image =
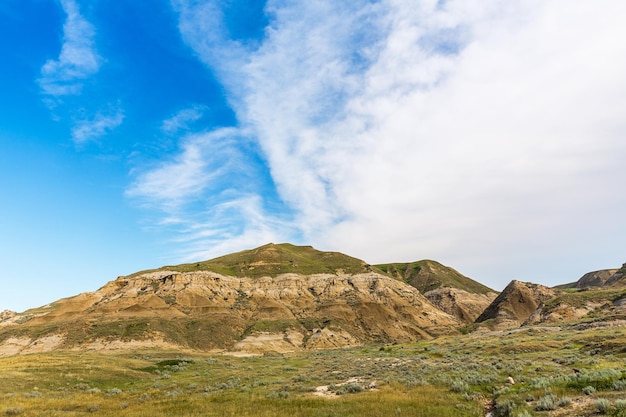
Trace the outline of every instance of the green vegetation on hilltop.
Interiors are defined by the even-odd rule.
[[[559,292],[556,296],[546,301],[542,309],[542,314],[547,315],[561,306],[566,305],[576,308],[587,308],[592,307],[602,310],[611,310],[614,306],[614,302],[626,298],[626,289],[622,288],[621,289],[600,287],[601,288],[575,289],[570,289]],[[609,311],[605,311],[602,315],[605,320],[612,316]]]
[[[497,292],[465,276],[453,269],[431,260],[422,260],[417,262],[407,263],[396,263],[375,265],[375,267],[381,270],[387,274],[416,288],[423,293],[442,287],[450,287],[460,289],[472,293],[483,294]]]
[[[174,266],[166,266],[156,270],[168,270],[180,272],[210,271],[226,275],[241,277],[257,277],[268,276],[273,277],[287,273],[296,273],[305,275],[318,274],[334,274],[339,273],[354,274],[374,271],[380,272],[363,261],[337,252],[326,252],[317,250],[310,246],[298,246],[286,243],[280,244],[271,243],[255,249],[247,250],[205,261]],[[151,271],[143,271],[132,275],[136,275]]]

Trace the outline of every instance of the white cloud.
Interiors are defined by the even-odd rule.
[[[240,145],[247,140],[245,131],[233,128],[225,128],[211,132],[202,132],[189,134],[181,139],[180,151],[168,161],[151,167],[142,167],[134,183],[127,191],[127,196],[151,208],[156,208],[162,219],[157,223],[162,227],[171,227],[182,235],[175,241],[182,246],[181,259],[185,261],[210,258],[238,248],[250,246],[259,241],[282,241],[292,234],[291,224],[276,213],[268,214],[267,203],[259,195],[259,171],[252,157],[243,152]]]
[[[530,279],[541,261],[547,274],[573,270],[587,253],[617,263],[619,236],[626,232],[622,213],[626,199],[619,189],[625,183],[626,85],[626,28],[621,22],[626,6],[622,1],[480,1],[358,1],[346,4],[329,1],[305,2],[269,1],[266,8],[272,17],[262,45],[254,51],[237,48],[220,33],[220,12],[212,2],[174,2],[180,15],[180,31],[202,60],[220,75],[241,123],[258,139],[281,197],[297,212],[296,222],[308,244],[340,250],[375,262],[429,257],[443,260],[499,288],[512,278]]]
[[[164,133],[172,135],[177,133],[182,130],[187,130],[190,124],[197,121],[202,118],[204,112],[207,108],[202,105],[195,105],[188,108],[183,109],[177,112],[172,116],[162,122],[161,129]]]
[[[93,119],[80,120],[76,122],[71,132],[72,138],[76,145],[81,145],[99,138],[103,136],[117,127],[123,122],[124,114],[121,108],[110,114],[100,113],[96,113]]]
[[[94,41],[95,31],[92,24],[83,17],[75,0],[60,0],[61,5],[67,16],[63,29],[63,41],[60,54],[56,60],[48,60],[41,69],[41,77],[38,81],[43,93],[47,96],[56,97],[80,94],[82,87],[82,80],[98,72],[102,60],[95,51]]]

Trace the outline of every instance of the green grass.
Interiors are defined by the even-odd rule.
[[[464,276],[455,270],[432,260],[424,260],[410,263],[396,263],[375,265],[375,267],[389,275],[413,286],[423,293],[433,290],[440,287],[450,287],[464,290],[471,293],[484,294],[495,291],[471,279]]]
[[[566,290],[559,293],[553,298],[545,302],[545,303],[542,313],[546,314],[552,311],[561,304],[567,304],[573,307],[580,308],[584,307],[588,304],[605,304],[605,303],[617,300],[626,296],[626,289],[594,288],[592,289],[581,289],[583,290],[572,289]]]
[[[610,342],[626,346],[626,331],[623,327],[578,331],[566,330],[551,333],[530,330],[525,332],[503,332],[479,336],[475,334],[395,345],[385,345],[251,357],[240,357],[172,351],[139,351],[113,355],[82,352],[61,352],[8,357],[0,360],[0,415],[47,416],[302,416],[456,416],[465,417],[484,416],[484,404],[492,401],[498,411],[512,415],[570,415],[591,416],[595,414],[594,401],[605,398],[609,405],[607,415],[620,415],[626,377],[626,371],[623,366],[626,353],[603,348]],[[329,386],[330,391],[341,394],[332,399],[316,397],[313,392],[318,386]],[[258,326],[286,326],[290,324],[267,322]],[[583,387],[595,387],[589,395],[583,394]],[[580,399],[588,401],[574,412],[574,404],[582,404]],[[509,375],[515,379],[516,385],[507,385]]]
[[[128,276],[131,277],[148,272],[163,270],[180,272],[209,271],[231,276],[256,278],[264,276],[274,277],[284,273],[315,274],[329,273],[334,274],[341,272],[349,274],[363,273],[373,271],[380,272],[363,261],[337,252],[326,252],[317,250],[310,246],[299,246],[286,244],[268,244],[255,249],[243,251],[206,261],[172,266],[165,266],[156,270],[142,271]]]

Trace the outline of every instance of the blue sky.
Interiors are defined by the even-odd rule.
[[[289,242],[344,252],[372,263],[436,259],[498,290],[514,279],[554,285],[575,280],[590,270],[620,266],[625,261],[626,153],[626,5],[620,0],[466,1],[325,1],[161,0],[157,1],[3,0],[0,4],[0,183],[4,195],[0,210],[0,241],[4,275],[0,309],[23,310],[99,287],[111,279],[143,269],[213,257],[274,242]]]

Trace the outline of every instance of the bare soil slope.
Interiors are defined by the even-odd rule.
[[[521,326],[520,325],[528,319],[531,315],[543,302],[553,298],[556,294],[555,290],[545,286],[526,282],[515,281],[510,282],[507,286],[476,320],[476,323],[491,321],[492,326],[497,329],[502,329]]]

